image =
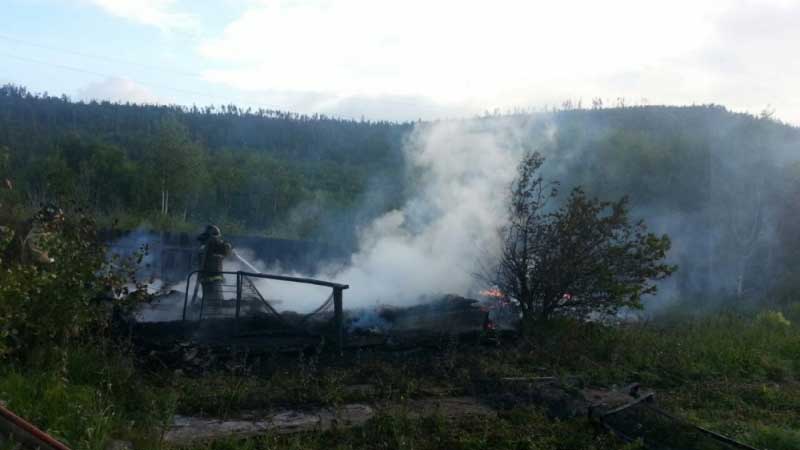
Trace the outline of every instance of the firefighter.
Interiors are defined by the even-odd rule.
[[[220,273],[223,269],[223,260],[231,254],[232,248],[230,244],[223,239],[219,227],[212,225],[208,225],[205,230],[197,239],[201,244],[199,258],[199,280],[201,284],[204,301],[219,301],[223,300],[222,286],[224,281],[224,275]]]
[[[21,261],[25,264],[34,264],[42,266],[52,263],[54,260],[48,252],[49,248],[52,244],[54,236],[62,228],[64,221],[64,215],[62,210],[53,204],[49,204],[42,207],[33,218],[31,227],[22,242]]]

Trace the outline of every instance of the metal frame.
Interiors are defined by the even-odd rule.
[[[242,297],[242,281],[244,277],[259,278],[322,286],[331,288],[333,292],[334,314],[334,321],[336,328],[336,340],[340,350],[342,349],[344,342],[343,305],[343,291],[349,288],[349,285],[342,284],[319,280],[306,278],[239,271],[225,271],[213,272],[196,270],[189,273],[186,280],[186,285],[182,319],[185,322],[189,298],[189,288],[191,280],[193,276],[198,276],[198,280],[195,284],[193,299],[197,296],[198,285],[200,284],[199,275],[203,274],[224,275],[236,275],[236,294],[235,317],[235,325],[238,329]],[[201,319],[205,299],[202,299],[200,307]]]

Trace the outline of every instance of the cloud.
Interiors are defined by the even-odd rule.
[[[745,2],[741,7],[722,14],[715,23],[715,37],[691,63],[695,67],[707,74],[713,82],[708,85],[713,96],[731,107],[758,111],[769,104],[776,108],[779,117],[789,118],[800,125],[800,102],[797,81],[800,76],[800,62],[795,56],[800,50],[800,3],[782,1],[767,6],[759,2]]]
[[[706,31],[701,20],[688,16],[674,4],[661,6],[632,1],[615,2],[613,8],[606,2],[428,2],[411,0],[391,3],[368,1],[298,3],[277,1],[264,3],[247,11],[227,27],[221,37],[204,42],[199,48],[200,54],[224,66],[206,71],[206,79],[244,89],[314,90],[349,95],[369,95],[426,96],[440,102],[463,101],[465,96],[472,98],[497,98],[520,87],[543,89],[554,81],[566,82],[590,71],[599,75],[628,67],[631,61],[644,64],[695,49]],[[675,33],[674,25],[680,18],[682,33]]]
[[[106,100],[112,102],[148,104],[163,103],[158,97],[145,87],[127,79],[115,77],[111,77],[99,82],[91,83],[85,87],[78,90],[78,98],[87,101],[95,100],[100,101]]]
[[[791,55],[800,50],[798,4],[780,0],[757,2],[735,0],[723,2],[709,0],[658,2],[624,0],[612,2],[586,2],[577,0],[516,2],[510,1],[481,2],[408,0],[404,2],[263,0],[249,2],[246,10],[216,37],[202,41],[196,50],[208,63],[202,77],[210,82],[246,92],[277,91],[291,93],[315,92],[350,110],[365,99],[426,99],[421,112],[409,106],[406,118],[429,117],[430,105],[470,113],[487,109],[555,105],[566,99],[593,98],[638,100],[645,98],[654,103],[721,103],[756,112],[770,103],[778,110],[778,115],[800,122],[796,80],[800,72]]]
[[[191,29],[197,26],[196,18],[189,14],[176,11],[176,0],[87,0],[92,4],[100,8],[109,14],[140,24],[156,27],[164,31],[171,30],[182,30]]]
[[[261,105],[271,105],[271,108],[295,112],[324,114],[328,116],[345,118],[393,121],[407,121],[462,117],[466,115],[478,114],[482,111],[464,103],[444,104],[423,96],[367,95],[339,95],[331,93],[322,93],[295,91],[266,91],[247,98]]]

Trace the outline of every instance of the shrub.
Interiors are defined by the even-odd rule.
[[[589,320],[602,315],[613,315],[623,308],[642,308],[641,298],[658,290],[655,281],[669,277],[677,268],[663,262],[671,244],[668,236],[649,233],[643,221],[630,219],[628,199],[624,197],[613,203],[589,197],[581,188],[573,189],[564,203],[555,207],[549,203],[557,196],[556,183],[546,183],[538,173],[545,159],[537,153],[530,153],[520,165],[517,178],[511,188],[508,223],[502,231],[502,248],[495,274],[487,276],[503,293],[519,302],[525,325],[536,319],[547,320],[557,315]]]
[[[113,306],[123,306],[123,301],[116,305],[108,294],[113,291],[122,292],[121,287],[135,279],[134,261],[114,261],[113,265],[106,262],[106,248],[98,241],[94,221],[78,210],[53,230],[45,243],[47,254],[53,260],[48,264],[25,263],[19,258],[3,260],[0,275],[0,357],[32,355],[44,351],[51,357],[59,351],[67,348],[75,339],[88,336],[102,336],[108,326]]]
[[[759,313],[756,317],[756,322],[760,325],[779,329],[785,327],[789,327],[792,323],[786,319],[782,312],[778,311],[767,310]]]

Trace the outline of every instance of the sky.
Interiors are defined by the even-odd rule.
[[[800,0],[658,1],[634,0],[483,1],[417,0],[0,0],[0,84],[10,83],[78,100],[103,100],[192,105],[223,104],[345,117],[401,121],[474,116],[488,111],[539,110],[560,106],[565,100],[588,106],[598,97],[606,104],[722,104],[731,110],[757,114],[769,110],[778,119],[800,126]]]

